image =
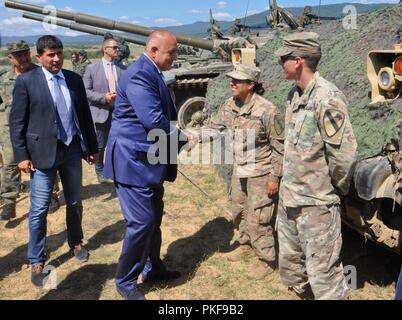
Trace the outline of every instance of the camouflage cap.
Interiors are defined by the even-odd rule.
[[[260,69],[251,65],[239,64],[235,66],[235,70],[231,72],[226,74],[228,77],[239,80],[248,80],[256,82],[258,82],[261,73]]]
[[[307,55],[321,54],[321,50],[319,36],[317,33],[311,32],[297,32],[289,35],[283,38],[283,45],[280,49],[275,52],[275,55],[279,57],[290,55],[297,55],[309,54]]]
[[[22,41],[14,42],[8,45],[8,51],[7,49],[8,54],[10,54],[18,52],[30,50],[30,48],[26,41],[20,40]]]
[[[87,54],[88,53],[84,50],[82,49],[77,53],[80,55],[86,56]]]

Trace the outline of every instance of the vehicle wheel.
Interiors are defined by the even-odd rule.
[[[205,105],[205,101],[206,101],[205,97],[194,97],[185,101],[180,108],[178,112],[178,123],[181,129],[199,128],[203,126],[203,121],[204,123],[205,117],[203,111]]]

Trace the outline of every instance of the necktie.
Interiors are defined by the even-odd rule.
[[[71,129],[71,117],[63,94],[59,83],[60,77],[56,75],[53,78],[54,86],[54,90],[56,102],[56,111],[59,133],[59,138],[67,147],[71,143],[72,139]]]
[[[113,70],[113,66],[110,62],[108,65],[108,80],[109,92],[112,93],[116,93],[116,82]]]

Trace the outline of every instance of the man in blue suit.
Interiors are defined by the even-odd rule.
[[[20,170],[31,175],[30,186],[29,233],[28,257],[32,267],[31,280],[35,286],[42,287],[48,278],[44,271],[44,264],[46,260],[45,248],[47,225],[46,220],[56,175],[59,171],[66,202],[67,241],[76,258],[82,262],[88,260],[88,251],[82,246],[83,232],[81,224],[82,218],[82,157],[93,165],[98,148],[96,136],[83,82],[80,76],[70,71],[62,69],[63,63],[63,43],[57,38],[51,35],[41,37],[37,41],[37,58],[42,66],[17,77],[13,93],[13,99],[10,117],[10,131],[15,160]]]
[[[119,83],[116,105],[113,115],[106,156],[104,175],[114,180],[126,224],[126,232],[115,278],[117,290],[127,300],[138,300],[146,299],[137,287],[138,276],[142,272],[142,282],[170,281],[180,277],[179,271],[168,271],[160,259],[161,237],[161,224],[163,208],[164,181],[175,181],[177,174],[176,153],[186,143],[194,140],[178,130],[171,122],[177,120],[177,113],[173,100],[165,83],[162,71],[169,70],[177,56],[177,41],[169,31],[157,30],[149,36],[145,53],[126,70]],[[150,141],[155,134],[160,139],[156,142]]]

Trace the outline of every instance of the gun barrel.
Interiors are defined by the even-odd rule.
[[[41,16],[35,15],[28,13],[24,12],[22,16],[27,19],[36,20],[34,21],[42,22],[67,28],[73,30],[82,32],[95,35],[104,36],[108,31],[76,23],[64,21],[57,18],[51,17],[52,18]],[[120,34],[114,34],[115,37],[124,40],[124,41],[144,46],[146,45],[146,42],[135,38],[128,35]]]
[[[154,30],[154,29],[142,26],[113,20],[86,14],[70,12],[62,10],[58,10],[50,6],[39,6],[17,1],[9,0],[5,0],[5,7],[41,14],[44,15],[48,15],[76,22],[76,23],[102,28],[109,30],[115,30],[137,34],[145,36],[149,36]],[[179,34],[174,34],[179,43],[204,49],[209,50],[213,50],[214,46],[214,42],[200,38],[187,36],[188,35],[177,33]]]

